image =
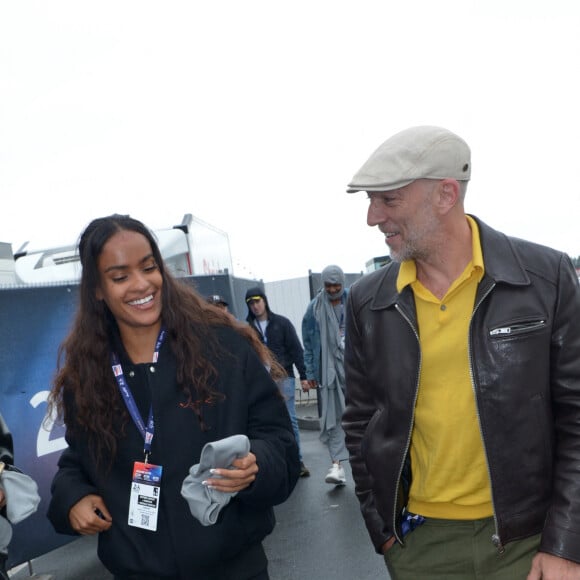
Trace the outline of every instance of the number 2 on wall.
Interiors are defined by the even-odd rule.
[[[53,439],[50,438],[54,425],[54,417],[45,417],[45,418],[40,425],[37,437],[37,456],[39,457],[60,451],[66,448],[67,444],[65,439],[63,436]],[[49,391],[40,391],[31,398],[30,403],[34,408],[38,407],[41,403],[46,403],[48,397]]]

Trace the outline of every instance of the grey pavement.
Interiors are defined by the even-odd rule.
[[[316,405],[298,405],[303,457],[311,472],[310,477],[300,479],[291,497],[283,504],[275,508],[277,523],[275,530],[264,542],[269,561],[270,580],[388,580],[389,576],[382,558],[374,552],[361,516],[349,466],[345,465],[348,483],[344,486],[327,485],[323,480],[330,465],[327,448],[318,440]],[[32,576],[28,566],[10,575],[16,580],[48,580],[45,575],[52,575],[54,580],[111,580],[112,576],[101,565],[96,554],[96,537],[83,537],[32,561]]]

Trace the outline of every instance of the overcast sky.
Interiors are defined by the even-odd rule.
[[[576,0],[427,0],[169,1],[0,1],[0,241],[11,242],[15,251],[27,240],[35,247],[73,243],[90,219],[115,212],[131,214],[153,228],[175,226],[187,212],[229,233],[235,275],[275,280],[297,277],[335,262],[351,273],[363,270],[367,259],[388,253],[379,231],[366,226],[366,194],[345,194],[346,184],[374,149],[394,132],[416,124],[443,125],[465,138],[472,148],[473,173],[466,200],[467,210],[503,231],[579,255],[580,84],[580,3]]]

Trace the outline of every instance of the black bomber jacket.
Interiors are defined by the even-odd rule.
[[[219,371],[213,389],[223,394],[224,400],[201,407],[206,430],[202,429],[196,414],[187,403],[187,396],[177,384],[177,360],[169,340],[163,342],[157,363],[132,364],[116,336],[114,347],[121,360],[127,383],[132,392],[141,415],[146,417],[151,406],[156,420],[150,461],[163,467],[157,533],[128,526],[128,513],[133,462],[143,460],[143,439],[137,428],[128,422],[123,437],[119,438],[117,453],[110,466],[96,464],[92,457],[87,437],[67,430],[68,447],[62,453],[52,485],[48,516],[57,533],[74,534],[69,519],[70,509],[88,493],[101,496],[113,517],[113,527],[99,534],[98,551],[100,559],[115,576],[154,577],[177,576],[189,580],[201,580],[252,577],[264,567],[263,554],[255,548],[273,530],[275,522],[273,506],[285,501],[295,486],[299,472],[298,450],[286,408],[278,389],[247,340],[231,328],[215,327],[221,354],[209,349],[206,355]],[[252,454],[256,455],[259,472],[251,485],[236,495],[221,512],[216,524],[204,526],[193,517],[186,501],[181,495],[181,486],[191,467],[198,462],[205,443],[244,433],[250,440]],[[74,404],[71,400],[68,412],[69,421],[74,421]]]
[[[469,352],[472,381],[491,484],[496,533],[492,539],[499,549],[508,542],[542,532],[540,550],[580,563],[580,289],[575,271],[567,255],[545,247],[503,235],[475,218],[479,227],[486,272],[478,288],[469,331]],[[408,457],[421,360],[413,292],[409,286],[397,293],[398,264],[394,263],[364,277],[352,286],[348,303],[345,363],[347,390],[343,421],[357,493],[368,530],[377,551],[393,533],[401,543],[400,512],[406,501],[411,472]]]

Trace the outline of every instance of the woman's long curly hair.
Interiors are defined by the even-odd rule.
[[[107,456],[111,462],[116,454],[118,436],[122,436],[128,417],[111,369],[110,357],[112,336],[116,331],[116,321],[104,301],[97,299],[97,290],[100,284],[98,261],[104,246],[113,235],[122,231],[131,231],[143,235],[148,241],[163,280],[162,293],[162,317],[168,341],[177,359],[177,382],[188,401],[181,405],[197,413],[203,429],[202,404],[217,404],[223,396],[212,389],[218,370],[203,354],[211,353],[227,355],[220,346],[211,327],[218,326],[230,326],[246,338],[254,348],[274,379],[285,377],[284,370],[250,327],[205,301],[193,288],[175,279],[166,269],[157,242],[148,228],[139,221],[123,214],[94,219],[82,233],[79,244],[79,251],[82,268],[79,303],[72,329],[59,348],[57,371],[48,400],[48,416],[65,423],[70,432],[87,438],[95,460],[100,463]],[[117,417],[122,417],[121,428]]]

